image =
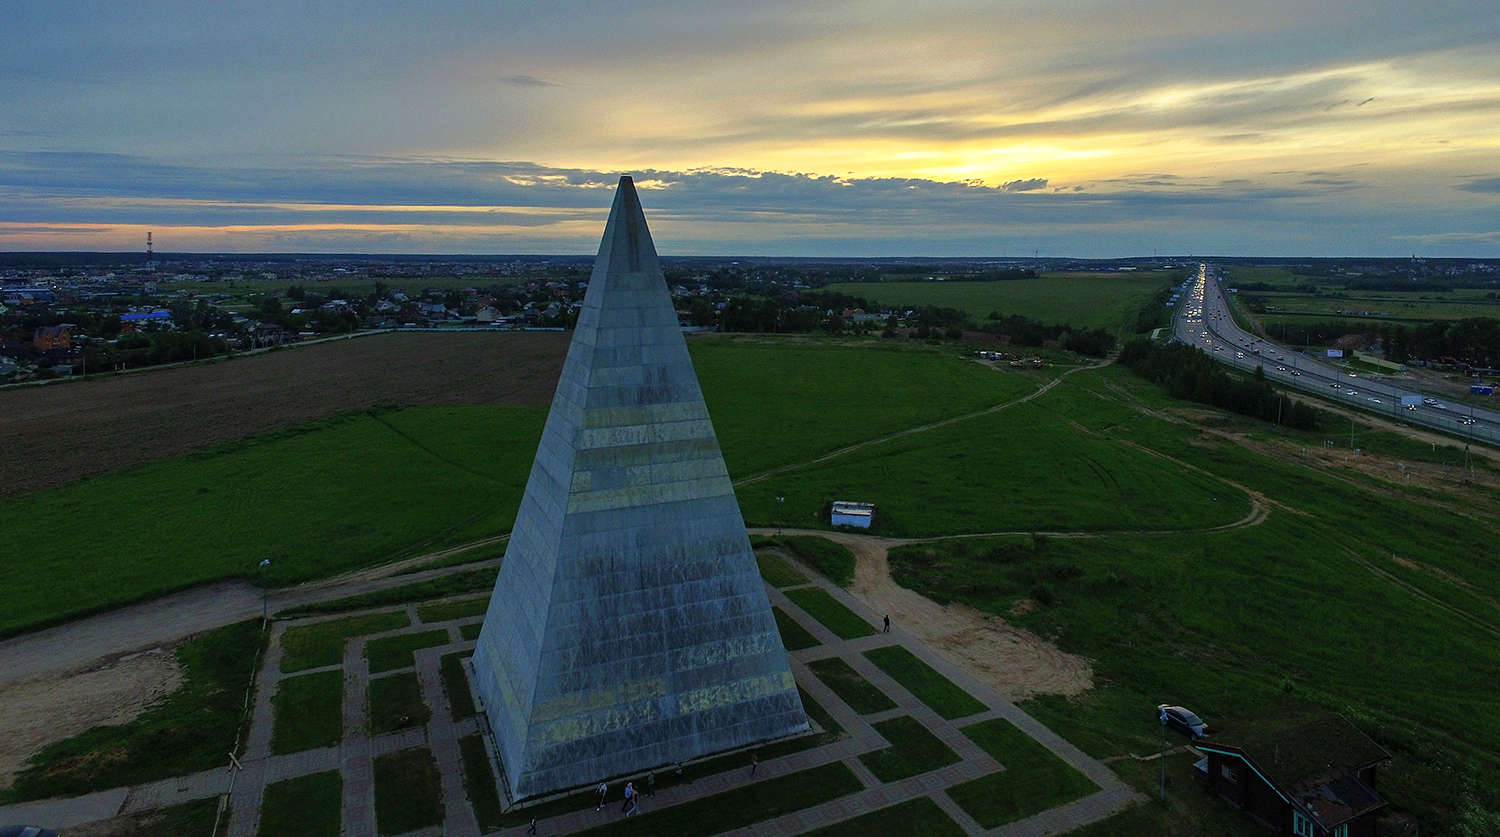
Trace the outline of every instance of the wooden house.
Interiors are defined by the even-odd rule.
[[[1278,833],[1306,837],[1375,837],[1377,813],[1388,803],[1376,791],[1376,768],[1390,761],[1389,754],[1340,715],[1332,715],[1281,729],[1248,728],[1241,731],[1216,732],[1211,738],[1194,742],[1194,747],[1206,754],[1206,781],[1210,791]]]

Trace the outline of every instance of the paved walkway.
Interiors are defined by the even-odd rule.
[[[777,590],[768,588],[770,599],[822,644],[789,654],[795,679],[847,734],[839,742],[763,761],[752,780],[746,767],[658,789],[655,797],[643,800],[643,812],[735,790],[754,781],[841,762],[859,779],[861,791],[728,833],[737,837],[784,837],[917,798],[929,798],[971,837],[1027,837],[1060,833],[1101,819],[1142,798],[1103,764],[1091,758],[901,630],[843,641]],[[443,655],[472,650],[474,642],[461,640],[459,626],[482,621],[478,616],[424,625],[413,606],[404,606],[410,626],[349,640],[340,666],[281,674],[282,638],[290,627],[347,617],[342,615],[273,624],[271,644],[261,668],[240,773],[215,770],[132,789],[118,789],[84,797],[0,808],[0,819],[22,819],[62,827],[228,793],[232,816],[221,832],[233,837],[256,837],[267,784],[337,768],[343,778],[342,829],[344,837],[377,837],[373,762],[378,756],[411,748],[427,748],[441,771],[443,823],[401,837],[482,837],[466,792],[458,739],[479,730],[474,718],[455,723],[439,670]],[[1097,792],[1029,818],[986,831],[944,792],[947,787],[1006,768],[964,735],[960,728],[992,718],[1006,719],[1099,785]],[[437,626],[449,630],[449,643],[416,651],[413,666],[379,675],[414,672],[432,716],[425,725],[372,737],[369,733],[369,672],[365,645],[382,637],[430,631]],[[275,721],[272,702],[282,679],[321,670],[342,670],[344,681],[344,736],[338,745],[279,756],[270,753]],[[872,724],[900,716],[911,716],[958,755],[957,763],[899,781],[882,783],[858,757],[890,746]],[[966,718],[946,721],[864,656],[865,650],[892,645],[902,646],[980,701],[987,708]],[[837,656],[894,701],[897,708],[861,717],[807,669],[808,663]],[[569,834],[619,819],[622,780],[610,781],[612,804],[549,817],[537,823],[543,835]],[[878,629],[879,618],[854,597],[802,566],[810,581]],[[504,835],[524,835],[525,824],[497,832]]]

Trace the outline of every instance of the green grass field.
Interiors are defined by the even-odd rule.
[[[369,686],[369,728],[372,736],[425,724],[431,717],[431,709],[422,698],[419,681],[414,671],[372,679]]]
[[[811,661],[808,666],[819,679],[854,711],[860,714],[869,714],[893,709],[897,706],[887,695],[864,678],[840,657]]]
[[[776,555],[760,552],[756,556],[759,569],[763,579],[774,587],[782,588],[807,584],[808,580],[801,572],[793,568]]]
[[[1033,392],[1037,384],[1030,378],[999,373],[957,357],[953,349],[886,341],[846,344],[823,338],[782,339],[741,335],[715,335],[691,341],[691,352],[730,474],[739,479],[918,425],[971,413]],[[777,482],[774,478],[740,493],[742,505],[748,496],[761,496],[774,506]],[[762,525],[776,525],[775,509],[755,518]],[[788,503],[785,525],[803,525]],[[830,416],[846,416],[852,411],[859,415],[858,421],[829,421]]]
[[[947,791],[950,797],[986,829],[1027,817],[1098,790],[1097,785],[1004,719],[997,718],[964,728],[964,733],[1005,767],[1004,771],[987,775],[953,787]]]
[[[407,634],[371,640],[366,644],[366,652],[369,662],[370,672],[374,674],[415,665],[414,652],[419,649],[448,644],[450,637],[446,628],[412,634]]]
[[[479,735],[470,735],[459,740],[464,770],[464,786],[482,834],[498,830],[503,825],[503,804],[498,791],[494,772],[483,742]]]
[[[943,718],[952,720],[984,711],[986,706],[901,646],[888,646],[865,652],[865,656]]]
[[[274,722],[271,750],[276,755],[338,744],[343,734],[343,672],[328,671],[281,679],[273,699]]]
[[[785,591],[786,596],[799,607],[842,639],[853,639],[874,634],[875,630],[870,624],[820,587],[795,588]]]
[[[25,496],[25,501],[0,504],[0,530],[12,534],[11,554],[28,558],[0,562],[0,588],[28,590],[30,607],[0,615],[0,636],[218,579],[236,577],[287,585],[505,533],[513,520],[547,412],[544,408],[438,406],[392,411],[363,412]],[[850,345],[822,338],[783,340],[726,335],[692,341],[692,353],[732,476],[747,476],[911,427],[1010,401],[1036,389],[1030,377],[999,374],[956,357],[949,349],[874,342]],[[752,522],[774,523],[772,505],[778,488],[774,478],[746,489],[740,497]],[[814,523],[824,499],[818,498],[798,514]],[[78,527],[79,518],[109,519],[110,526]],[[862,416],[856,423],[825,420],[852,411]]]
[[[815,536],[794,536],[786,535],[767,541],[781,546],[805,563],[821,572],[829,580],[842,587],[848,587],[853,580],[856,559],[852,552],[846,547],[829,539]]]
[[[874,834],[883,837],[962,837],[966,832],[956,823],[930,798],[923,797],[884,808],[805,833],[804,837],[869,837]]]
[[[908,716],[901,716],[873,725],[874,729],[889,741],[891,746],[877,751],[861,755],[860,759],[881,782],[894,782],[934,770],[960,761],[958,755],[918,721]]]
[[[423,605],[417,609],[418,619],[424,623],[434,623],[466,618],[480,617],[485,615],[490,601],[488,596],[484,597]]]
[[[1000,531],[1080,531],[1190,529],[1228,524],[1250,513],[1249,497],[1212,476],[1184,468],[1059,417],[1097,409],[1088,396],[1066,381],[1043,399],[883,443],[776,478],[790,516],[801,525],[829,526],[822,512],[827,498],[852,499],[876,504],[872,533],[897,537],[916,537]],[[740,497],[747,519],[762,520],[774,512],[775,501],[752,494]],[[1123,410],[1118,420],[1131,420]]]
[[[431,751],[423,747],[402,750],[374,758],[374,794],[377,831],[381,837],[387,837],[442,823],[444,810],[441,795],[440,773]]]
[[[1468,802],[1500,811],[1500,708],[1491,697],[1500,665],[1499,566],[1492,559],[1500,518],[1500,490],[1483,459],[1473,480],[1456,466],[1462,450],[1359,427],[1360,457],[1323,453],[1325,440],[1347,447],[1348,426],[1324,435],[1299,433],[1171,400],[1123,369],[1078,371],[1035,401],[880,444],[747,486],[739,497],[750,523],[820,526],[823,503],[832,498],[874,500],[887,534],[1021,533],[1008,537],[927,543],[891,555],[896,578],[940,601],[958,601],[1011,620],[1091,661],[1096,687],[1075,698],[1038,697],[1025,709],[1094,756],[1151,752],[1158,732],[1150,709],[1163,701],[1187,704],[1217,725],[1253,720],[1260,712],[1332,709],[1350,717],[1395,756],[1381,780],[1395,807],[1443,830]],[[2,633],[216,578],[252,575],[260,557],[273,557],[271,582],[286,583],[504,532],[526,473],[545,410],[440,407],[356,416],[21,498],[0,506],[0,524],[15,540],[0,568],[0,587],[29,590],[31,608],[0,618]],[[711,337],[692,344],[732,474],[742,478],[896,431],[1015,400],[1037,388],[1040,379],[983,369],[944,350],[887,341],[846,347],[832,340]],[[386,614],[373,626],[296,626],[283,637],[285,671],[341,663],[346,636],[405,626],[404,614]],[[271,473],[284,492],[240,485],[244,473]],[[1399,479],[1398,465],[1434,467],[1409,485]],[[121,521],[119,527],[77,527],[89,516]],[[48,764],[79,756],[59,749]],[[88,747],[120,740],[114,730]]]
[[[788,651],[802,650],[808,648],[815,647],[821,644],[814,636],[780,608],[773,607],[773,613],[784,648]]]
[[[463,666],[465,659],[472,656],[472,652],[465,651],[452,653],[442,656],[440,663],[440,674],[444,690],[449,700],[453,721],[458,722],[474,716],[477,711]]]
[[[279,669],[285,674],[307,669],[343,663],[344,645],[350,638],[367,634],[406,627],[410,621],[406,614],[400,611],[368,615],[293,627],[286,630],[281,637],[282,657]]]
[[[341,829],[342,794],[343,782],[339,771],[333,770],[267,784],[262,805],[258,836],[263,837],[281,837],[290,834],[308,837],[339,837]]]
[[[492,591],[498,568],[480,568],[456,572],[424,581],[291,608],[277,612],[278,618],[339,613],[398,604],[405,604],[467,593]],[[445,603],[434,607],[448,607]]]
[[[935,306],[962,310],[981,325],[989,313],[997,311],[1004,315],[1019,314],[1047,324],[1067,324],[1084,329],[1103,328],[1114,333],[1134,322],[1134,314],[1159,290],[1182,280],[1174,273],[1050,273],[1031,280],[988,282],[902,282],[830,284],[825,290],[876,299],[885,306]]]

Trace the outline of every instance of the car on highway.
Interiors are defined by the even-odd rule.
[[[1438,406],[1438,402],[1435,398],[1431,397],[1422,397],[1422,403],[1427,406],[1436,407]]]
[[[1244,358],[1244,355],[1245,356],[1243,351],[1237,351],[1236,353],[1236,357],[1239,358]]]
[[[1367,400],[1368,401],[1375,404],[1379,404],[1383,403],[1379,398],[1373,397],[1368,397]]]
[[[1179,731],[1191,738],[1200,738],[1208,735],[1208,726],[1200,717],[1191,711],[1181,706],[1164,704],[1157,707],[1158,721]]]
[[[1334,389],[1338,389],[1342,388],[1342,385],[1336,382],[1330,383],[1330,387]]]
[[[1277,371],[1287,371],[1286,367],[1282,365],[1278,365],[1276,368]]]
[[[1357,377],[1356,373],[1351,371],[1347,373],[1349,377],[1354,378],[1352,377]]]
[[[1300,377],[1302,373],[1299,371],[1293,370],[1290,375]]]
[[[1461,424],[1466,425],[1473,425],[1477,422],[1472,416],[1459,416],[1455,419]]]
[[[1358,391],[1354,390],[1349,390],[1345,393],[1351,397],[1355,397],[1359,395]]]

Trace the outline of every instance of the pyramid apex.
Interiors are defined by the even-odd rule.
[[[631,175],[621,175],[594,269],[595,278],[601,278],[606,273],[660,273],[660,264]]]

